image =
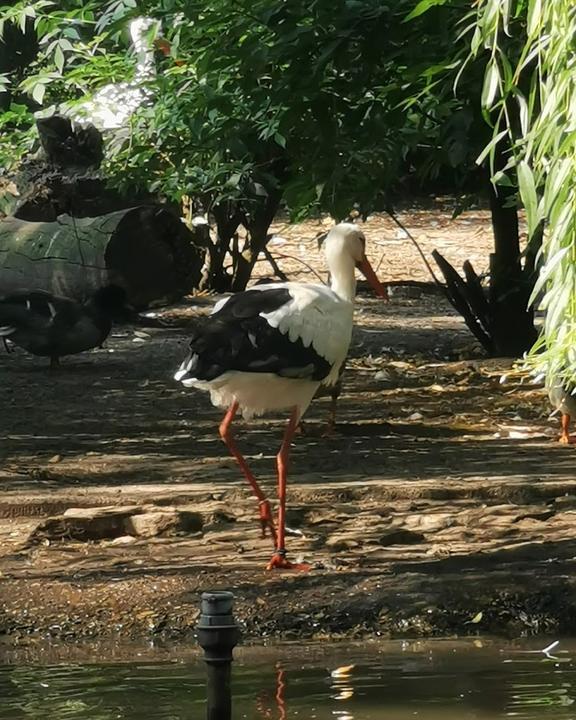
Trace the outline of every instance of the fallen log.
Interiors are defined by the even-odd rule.
[[[195,243],[194,234],[173,214],[160,205],[135,207],[92,218],[77,218],[61,214],[55,222],[28,222],[11,216],[0,221],[0,295],[22,290],[43,290],[82,301],[96,289],[108,283],[115,283],[125,288],[130,303],[141,309],[154,300],[174,300],[196,288],[200,279],[204,253]]]

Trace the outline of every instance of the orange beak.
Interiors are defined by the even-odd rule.
[[[389,299],[388,293],[385,287],[380,282],[377,276],[365,255],[357,264],[357,266],[373,289],[376,295],[387,300]]]
[[[166,57],[170,56],[171,50],[171,45],[169,41],[161,37],[157,37],[153,43],[155,48],[158,50]]]

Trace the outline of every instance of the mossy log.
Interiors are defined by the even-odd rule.
[[[203,262],[203,251],[194,243],[194,236],[176,216],[160,206],[140,206],[92,218],[76,218],[61,214],[55,222],[29,222],[9,216],[0,221],[0,295],[22,290],[43,290],[80,300],[84,299],[96,289],[108,283],[115,283],[125,288],[130,302],[141,309],[154,300],[178,298],[198,286]]]

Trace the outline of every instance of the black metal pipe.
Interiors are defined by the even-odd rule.
[[[207,664],[207,685],[206,716],[207,720],[232,720],[231,676],[231,664]]]
[[[199,643],[203,650],[207,669],[207,720],[231,720],[232,716],[231,685],[231,664],[233,660],[233,648],[237,645],[239,638],[239,629],[234,620],[233,613],[233,594],[229,592],[218,591],[202,593],[201,602],[201,613],[197,627]]]

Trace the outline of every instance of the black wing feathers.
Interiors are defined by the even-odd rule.
[[[41,325],[52,322],[66,327],[74,325],[80,318],[82,313],[78,305],[73,301],[63,298],[56,297],[50,294],[39,291],[27,293],[18,293],[0,298],[0,325],[13,325],[18,328],[36,328]]]
[[[274,373],[280,376],[313,380],[322,380],[330,373],[331,364],[316,352],[313,347],[305,347],[300,339],[293,341],[269,324],[260,314],[272,312],[291,300],[289,290],[281,288],[266,290],[251,290],[232,296],[221,309],[198,324],[191,338],[189,356],[181,367],[187,369],[187,375],[196,379],[210,381],[230,370],[257,373]]]

